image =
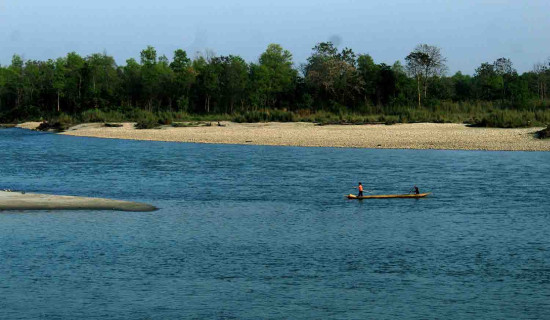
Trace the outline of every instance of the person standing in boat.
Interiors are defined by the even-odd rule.
[[[363,195],[363,187],[361,182],[359,182],[358,185],[357,190],[358,188],[358,197],[362,197]]]

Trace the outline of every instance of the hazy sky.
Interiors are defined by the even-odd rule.
[[[185,49],[191,57],[195,52],[210,48],[218,55],[238,54],[249,61],[256,61],[269,43],[278,43],[293,53],[295,64],[305,62],[315,44],[322,41],[332,40],[342,47],[350,47],[357,53],[369,53],[377,63],[384,62],[390,64],[405,57],[419,42],[439,46],[447,58],[450,74],[459,70],[470,75],[483,62],[491,62],[500,57],[509,57],[520,72],[530,70],[535,62],[542,61],[550,56],[550,0],[385,0],[381,1],[365,0],[201,0],[195,1],[179,0],[90,0],[0,0],[0,65],[9,64],[14,53],[20,54],[26,59],[41,59],[56,58],[74,50],[82,55],[105,51],[123,65],[128,57],[139,57],[139,52],[148,45],[156,47],[158,52],[171,58],[173,51],[178,48]]]

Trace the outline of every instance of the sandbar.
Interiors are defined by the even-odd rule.
[[[8,192],[4,191],[0,191],[0,211],[3,210],[105,210],[124,211],[145,212],[158,210],[157,208],[148,204],[134,202],[97,198],[54,195],[45,194],[25,193],[14,191]]]
[[[550,140],[540,140],[533,135],[543,128],[519,128],[511,129],[470,127],[464,124],[448,123],[421,123],[386,125],[381,124],[365,125],[318,125],[311,123],[296,122],[288,123],[271,122],[267,123],[244,123],[222,122],[220,127],[214,121],[211,126],[181,127],[164,126],[158,129],[134,129],[134,123],[123,123],[122,127],[106,127],[100,123],[79,124],[60,134],[66,135],[104,138],[195,143],[262,145],[320,147],[374,148],[395,149],[436,149],[469,150],[538,151],[550,151]],[[21,128],[34,129],[40,124],[35,122],[20,124]]]

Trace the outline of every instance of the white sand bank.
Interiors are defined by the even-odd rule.
[[[105,210],[128,211],[153,211],[158,209],[148,204],[107,199],[67,196],[13,192],[0,191],[0,210]]]

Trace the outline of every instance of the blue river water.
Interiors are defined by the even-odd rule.
[[[29,192],[101,197],[146,202],[161,208],[149,213],[93,211],[0,212],[0,319],[550,319],[550,152],[494,152],[418,150],[387,150],[192,144],[80,138],[13,129],[0,130],[0,189],[25,190]],[[414,184],[433,193],[429,198],[355,201],[344,198],[360,180],[368,191],[378,194],[407,193]]]

